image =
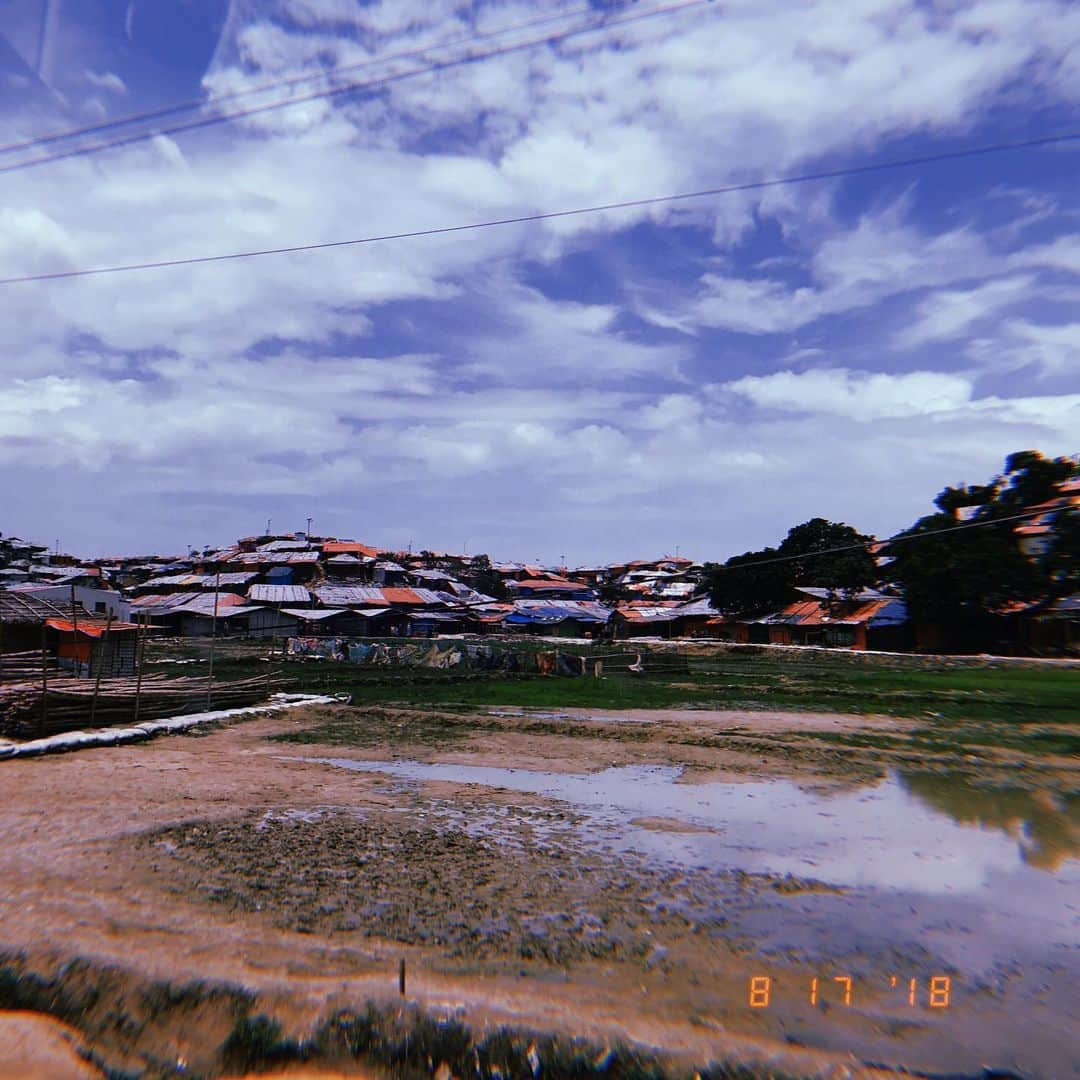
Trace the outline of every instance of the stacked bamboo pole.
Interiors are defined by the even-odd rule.
[[[139,678],[113,678],[96,687],[87,681],[63,677],[52,680],[44,690],[40,678],[33,682],[13,682],[0,685],[0,734],[15,737],[55,734],[90,726],[91,715],[95,727],[162,718],[204,710],[207,705],[206,682],[200,678],[176,678],[143,675]],[[276,676],[260,675],[254,678],[215,684],[210,694],[210,707],[216,710],[241,707],[258,703],[284,686]]]

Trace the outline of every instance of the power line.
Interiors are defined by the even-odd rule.
[[[0,286],[248,259],[269,256],[334,249],[388,241],[459,233],[495,227],[557,219],[608,211],[642,207],[762,189],[870,174],[1012,151],[1040,148],[1080,140],[1080,131],[1010,142],[985,145],[885,161],[725,185],[691,192],[661,195],[576,208],[534,213],[448,226],[434,227],[342,240],[308,243],[265,249],[61,271],[0,279]]]
[[[0,166],[0,175],[75,157],[86,156],[148,140],[161,135],[171,135],[221,124],[317,100],[340,96],[362,90],[372,90],[420,76],[515,53],[547,44],[554,44],[584,34],[679,12],[708,4],[714,0],[682,0],[680,2],[634,14],[593,22],[588,26],[573,28],[484,52],[434,63],[415,70],[328,88],[284,100],[217,115],[207,116],[157,129],[119,136],[114,139],[84,147],[77,147],[6,165]]]
[[[816,550],[796,555],[783,556],[732,565],[724,564],[714,564],[711,570],[724,571],[735,571],[786,562],[795,561],[818,556],[859,550],[865,551],[875,547],[885,547],[891,545],[953,532],[1042,516],[1050,511],[1043,509],[981,521],[919,532],[909,532],[882,540],[877,540]]]
[[[207,99],[192,99],[155,110],[130,114],[94,124],[52,133],[0,146],[0,154],[7,154],[114,129],[138,122],[156,120],[201,108],[215,106],[283,88],[289,89],[318,79],[333,78],[340,75],[398,60],[416,58],[436,49],[488,39],[583,15],[597,15],[597,8],[586,6],[567,10],[538,19],[475,34],[444,38],[418,48],[371,58],[362,62],[335,67],[265,83],[261,85]]]

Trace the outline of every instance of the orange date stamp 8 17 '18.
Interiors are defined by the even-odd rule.
[[[918,978],[911,978],[906,982],[907,1004],[913,1007],[922,1006],[937,1009],[950,1008],[953,981],[948,975],[935,975],[928,978],[921,987]],[[854,979],[848,975],[833,975],[826,978],[815,976],[810,979],[807,990],[809,1003],[814,1006],[826,1001],[832,1004],[851,1006],[855,998]],[[756,1009],[767,1008],[770,1004],[773,992],[773,980],[771,976],[758,975],[750,977],[748,992],[748,1005]],[[900,979],[895,975],[888,977],[888,987],[895,989],[901,989]]]

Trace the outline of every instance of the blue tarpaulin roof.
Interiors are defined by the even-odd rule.
[[[607,618],[581,608],[567,605],[532,603],[527,609],[519,608],[505,618],[504,622],[523,625],[530,624],[552,624],[571,619],[589,623],[605,623]]]

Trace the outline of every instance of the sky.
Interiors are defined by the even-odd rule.
[[[583,215],[274,257],[0,286],[0,529],[85,556],[184,551],[264,531],[305,529],[396,549],[488,552],[493,558],[583,564],[676,553],[712,561],[779,541],[791,526],[820,515],[883,537],[914,522],[946,484],[986,482],[1013,450],[1080,451],[1080,141],[1046,147]],[[629,21],[670,1],[436,0],[0,0],[0,145],[347,66],[350,79],[407,78],[25,169],[14,165],[76,143],[0,152],[0,278],[360,238],[639,199],[1080,131],[1080,6],[1067,0],[712,0]],[[281,88],[158,121],[163,124],[284,99]],[[594,31],[515,50],[508,47],[590,24]],[[473,63],[445,62],[498,49]]]

